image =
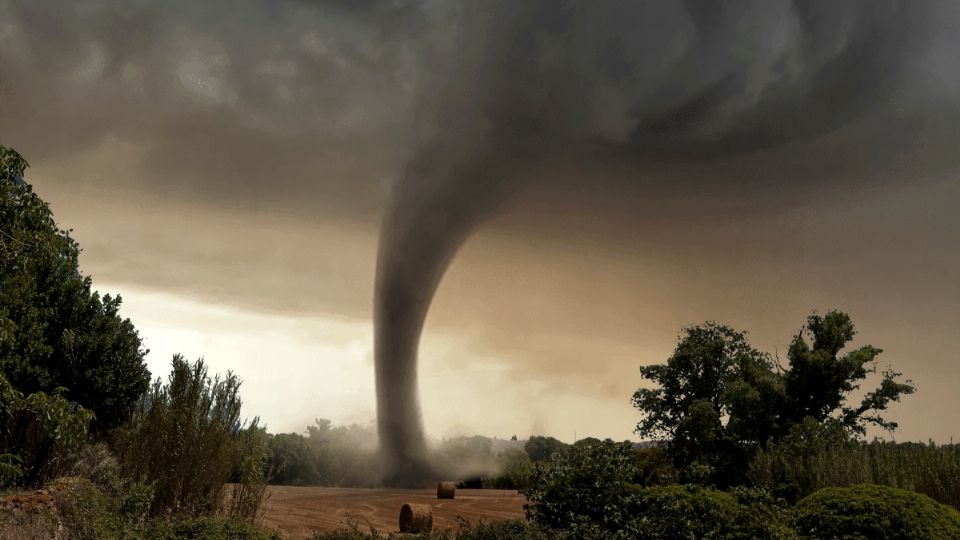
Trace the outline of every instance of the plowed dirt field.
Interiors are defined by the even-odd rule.
[[[434,489],[409,490],[405,489],[367,489],[271,486],[268,491],[270,496],[264,505],[262,528],[280,533],[286,538],[308,538],[316,531],[333,531],[355,525],[365,532],[372,527],[381,532],[397,532],[400,508],[405,503],[428,504],[432,507],[435,531],[456,528],[458,515],[474,524],[481,520],[490,521],[524,517],[523,505],[526,500],[515,491],[458,489],[454,500],[438,500]]]

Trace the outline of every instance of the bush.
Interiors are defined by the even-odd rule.
[[[651,471],[664,471],[662,453],[637,452],[630,443],[618,443],[609,440],[578,443],[570,447],[565,455],[557,455],[549,462],[537,465],[528,488],[522,491],[530,501],[527,510],[529,519],[557,534],[567,534],[574,538],[795,538],[786,506],[765,491],[756,489],[738,489],[729,493],[697,486],[673,484],[664,486],[643,487],[640,483],[662,478]]]
[[[794,510],[796,529],[800,534],[820,538],[859,538],[875,540],[896,539],[960,539],[960,513],[921,494],[906,490],[884,486],[870,485],[861,485],[850,487],[821,489],[800,501]]]
[[[65,527],[70,533],[70,537],[79,540],[92,540],[121,538],[127,526],[119,509],[114,500],[109,497],[90,480],[76,477],[67,477],[56,480],[51,486],[57,511]]]
[[[246,522],[219,518],[202,517],[175,521],[153,520],[144,536],[145,540],[226,540],[280,540],[279,535],[266,533]]]
[[[488,523],[482,522],[474,526],[464,523],[454,536],[455,540],[493,540],[506,539],[529,540],[545,540],[559,538],[555,531],[546,531],[536,525],[523,520],[508,520]]]
[[[637,453],[630,442],[617,443],[609,440],[572,445],[565,453],[557,453],[548,461],[538,464],[535,468],[528,487],[521,491],[530,501],[527,510],[528,517],[543,526],[556,529],[590,525],[595,526],[604,531],[621,531],[631,519],[629,501],[633,494],[631,487],[641,476]]]
[[[267,476],[266,466],[268,450],[267,443],[267,436],[265,428],[258,427],[256,420],[248,428],[240,432],[237,445],[235,469],[231,479],[235,482],[231,487],[225,507],[226,515],[235,520],[255,521],[259,516],[259,510],[266,496]]]
[[[737,500],[740,507],[734,526],[729,538],[760,539],[771,539],[783,540],[797,538],[792,522],[791,508],[785,500],[775,497],[768,491],[762,489],[738,487],[733,489],[731,493]]]
[[[50,395],[40,391],[26,396],[12,387],[4,376],[0,374],[0,488],[16,485],[38,485],[66,469],[68,453],[79,447],[85,440],[92,413],[70,402],[58,393]]]
[[[503,539],[518,540],[571,540],[575,538],[582,539],[563,531],[547,530],[523,520],[510,520],[490,522],[480,522],[473,526],[467,521],[460,519],[460,529],[455,531],[439,531],[428,534],[415,535],[405,534],[385,534],[375,530],[362,531],[357,527],[331,532],[316,532],[312,538],[316,540],[379,540],[395,538],[418,538],[424,540],[499,540]]]
[[[224,502],[225,484],[233,478],[242,482],[234,492],[229,510],[235,517],[254,518],[265,487],[263,469],[266,456],[266,436],[255,420],[247,427],[240,421],[241,401],[239,393],[240,381],[229,372],[224,379],[208,377],[206,367],[202,361],[191,364],[176,355],[173,360],[173,370],[166,385],[157,380],[151,391],[142,397],[129,423],[117,433],[114,447],[125,474],[138,481],[152,484],[156,490],[150,514],[155,516],[167,512],[196,516],[217,513]]]

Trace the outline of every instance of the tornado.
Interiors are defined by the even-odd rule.
[[[399,485],[413,485],[432,476],[433,472],[427,460],[417,385],[417,360],[420,338],[431,301],[445,271],[455,253],[476,226],[500,200],[507,165],[503,163],[481,167],[483,152],[467,158],[455,155],[456,149],[444,144],[422,151],[419,158],[408,165],[404,180],[393,195],[393,201],[382,226],[376,276],[375,307],[375,353],[378,429],[387,483]]]
[[[442,19],[452,36],[440,55],[424,60],[437,66],[419,109],[429,126],[416,136],[417,143],[392,190],[382,224],[375,282],[375,363],[379,436],[387,483],[412,485],[431,477],[418,390],[418,348],[431,302],[452,259],[472,233],[499,210],[525,180],[517,171],[553,156],[582,154],[587,162],[597,156],[582,149],[602,147],[610,155],[635,162],[641,177],[644,162],[716,162],[718,182],[728,159],[795,147],[795,142],[824,140],[850,154],[843,167],[877,171],[885,156],[862,157],[881,148],[876,141],[903,143],[915,134],[907,129],[943,113],[916,105],[948,92],[924,76],[936,68],[935,53],[957,45],[958,6],[952,2],[784,0],[650,2],[576,1],[499,1],[458,3],[453,15]]]

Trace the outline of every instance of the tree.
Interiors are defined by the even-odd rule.
[[[791,428],[809,418],[821,423],[831,419],[841,424],[851,434],[862,434],[870,423],[892,430],[897,425],[884,419],[878,414],[902,395],[914,392],[910,382],[898,382],[899,372],[884,371],[881,384],[856,406],[846,406],[847,398],[874,368],[880,349],[868,345],[838,356],[855,334],[853,323],[845,313],[832,311],[823,316],[812,314],[793,340],[788,353],[789,366],[783,371],[767,355],[751,347],[744,333],[712,322],[686,328],[672,356],[663,364],[640,367],[641,376],[656,384],[654,388],[641,388],[633,395],[633,403],[644,415],[635,430],[642,436],[665,441],[675,465],[688,480],[707,480],[723,484],[742,483],[750,459],[758,449],[783,438]]]
[[[910,381],[902,382],[896,380],[903,374],[888,370],[883,372],[880,386],[867,394],[856,407],[844,406],[849,393],[859,388],[859,383],[876,370],[876,358],[883,351],[868,344],[838,357],[839,352],[853,339],[856,332],[850,317],[842,312],[832,311],[823,316],[811,315],[805,328],[794,337],[788,352],[790,368],[784,375],[788,420],[792,425],[808,417],[821,422],[840,410],[839,419],[844,426],[855,433],[863,434],[870,423],[892,432],[898,425],[881,417],[879,413],[887,408],[890,402],[898,402],[901,395],[913,394],[914,388]]]
[[[549,459],[556,454],[565,452],[567,447],[566,444],[553,437],[545,436],[531,436],[524,446],[524,449],[533,462],[543,461]]]
[[[701,476],[713,476],[715,471],[745,468],[748,456],[744,448],[757,443],[773,429],[775,415],[769,411],[777,399],[778,386],[767,378],[774,368],[769,357],[750,346],[744,333],[735,331],[728,327],[709,322],[684,329],[685,334],[666,364],[640,367],[641,375],[659,386],[655,388],[640,388],[633,396],[633,404],[645,414],[635,430],[643,437],[669,441],[668,451],[679,469]],[[738,427],[753,434],[731,432]],[[754,423],[758,417],[765,421]]]
[[[148,388],[150,375],[144,362],[146,351],[136,330],[130,321],[119,316],[121,297],[102,296],[92,289],[92,280],[80,274],[78,259],[80,248],[67,231],[58,227],[48,206],[22,178],[28,163],[14,150],[0,146],[0,367],[12,386],[27,395],[37,392],[56,393],[94,412],[94,429],[106,430],[121,424],[129,415],[137,399]]]
[[[296,433],[281,433],[279,434],[271,435],[268,441],[269,453],[269,468],[271,472],[271,483],[282,485],[312,485],[320,483],[321,478],[317,467],[316,456],[306,437]]]

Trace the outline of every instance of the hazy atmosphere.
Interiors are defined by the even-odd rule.
[[[872,343],[885,350],[878,360],[913,380],[918,390],[888,415],[902,424],[895,439],[948,441],[958,435],[954,413],[960,409],[960,183],[957,179],[960,60],[949,38],[960,31],[960,7],[954,2],[925,2],[894,17],[890,2],[844,4],[831,19],[811,21],[786,2],[754,2],[717,13],[707,34],[680,4],[639,3],[614,17],[606,2],[584,9],[574,24],[547,1],[518,10],[501,1],[477,18],[469,6],[439,1],[140,2],[136,1],[0,1],[0,138],[30,160],[29,181],[83,247],[81,262],[98,290],[124,296],[123,310],[145,338],[151,373],[165,377],[172,354],[206,358],[213,371],[232,370],[242,378],[245,410],[255,411],[273,432],[300,431],[318,417],[363,424],[375,421],[373,311],[380,228],[394,195],[417,191],[402,180],[426,150],[449,157],[474,137],[497,142],[483,151],[485,170],[471,170],[467,180],[511,173],[467,191],[458,207],[484,206],[465,214],[464,243],[441,283],[425,323],[419,371],[424,424],[430,438],[478,434],[501,437],[548,434],[569,442],[587,436],[637,439],[631,395],[643,383],[637,367],[666,361],[683,326],[711,319],[747,331],[756,347],[781,356],[811,310],[845,309],[857,323],[856,345]],[[891,27],[898,33],[873,59],[889,75],[879,84],[852,69],[863,61],[851,45]],[[842,90],[801,112],[799,94],[824,86]],[[741,59],[736,46],[763,49],[769,56]],[[520,26],[540,29],[528,43],[513,38]],[[449,103],[474,105],[483,113],[467,114]],[[621,40],[592,39],[605,27]],[[695,61],[715,68],[694,72]],[[535,64],[543,77],[525,76]]]

